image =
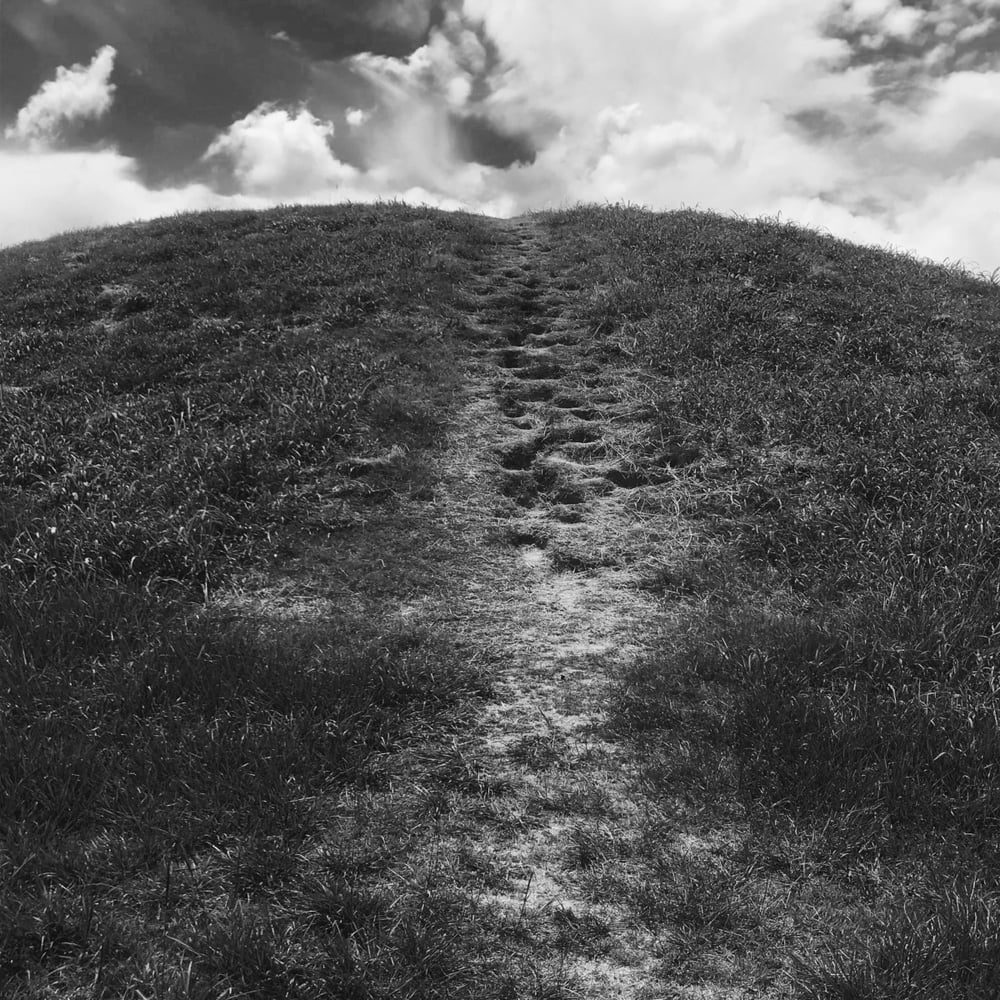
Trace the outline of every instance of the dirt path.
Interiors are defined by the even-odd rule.
[[[495,693],[459,733],[411,751],[388,753],[380,764],[387,776],[371,788],[348,790],[330,812],[329,840],[393,843],[393,868],[382,880],[387,893],[443,894],[471,907],[472,936],[502,977],[519,982],[514,994],[542,998],[713,998],[778,996],[751,987],[731,939],[715,934],[721,921],[733,921],[728,872],[715,858],[732,855],[737,836],[733,823],[704,819],[702,807],[645,794],[641,760],[606,725],[613,687],[665,623],[665,608],[647,586],[673,552],[680,559],[695,534],[677,513],[675,468],[684,458],[658,451],[638,370],[625,378],[596,353],[601,349],[569,319],[569,298],[581,291],[560,271],[543,226],[525,218],[498,223],[498,245],[476,265],[466,321],[470,353],[464,404],[440,458],[435,500],[367,529],[369,549],[390,544],[405,522],[430,527],[450,545],[465,543],[458,585],[400,597],[393,612],[404,626],[445,631],[486,663]],[[319,617],[354,599],[349,582],[337,574],[337,549],[314,539],[297,562],[239,598],[247,608]]]
[[[500,223],[504,243],[474,290],[479,303],[469,321],[486,342],[502,345],[480,352],[451,458],[453,473],[475,483],[473,503],[492,510],[503,543],[495,573],[464,625],[476,645],[505,651],[496,678],[496,693],[462,741],[490,782],[504,791],[476,819],[472,835],[458,808],[449,827],[489,874],[476,891],[483,918],[498,921],[501,939],[519,937],[539,968],[546,969],[555,995],[590,997],[717,997],[762,995],[708,984],[731,981],[732,956],[713,954],[697,973],[675,979],[664,970],[684,964],[689,941],[666,926],[664,889],[649,890],[651,859],[670,854],[681,873],[698,871],[731,835],[725,830],[708,834],[665,813],[641,791],[635,756],[606,731],[610,688],[642,650],[665,612],[642,584],[671,548],[682,552],[691,534],[677,515],[671,499],[672,466],[662,456],[636,462],[634,456],[650,452],[642,402],[612,383],[594,347],[564,314],[566,297],[543,230],[527,219]]]
[[[523,583],[505,602],[502,621],[484,619],[481,628],[499,627],[501,634],[482,637],[485,645],[506,644],[510,664],[498,680],[498,696],[481,716],[474,737],[490,770],[511,786],[507,809],[533,818],[520,828],[492,831],[482,848],[502,857],[514,876],[503,890],[490,893],[483,900],[507,910],[524,926],[555,925],[561,969],[575,989],[587,997],[632,996],[650,979],[646,936],[628,923],[613,899],[590,899],[578,876],[635,809],[620,749],[601,734],[608,681],[635,655],[643,621],[653,617],[652,601],[636,590],[634,577],[610,555],[634,528],[637,515],[626,507],[628,492],[615,484],[614,443],[623,413],[612,394],[591,377],[576,334],[560,314],[559,293],[547,271],[545,237],[529,221],[514,221],[504,227],[510,243],[497,258],[497,271],[482,277],[485,307],[475,319],[484,329],[495,323],[490,305],[499,304],[505,317],[502,333],[510,345],[493,351],[483,375],[501,415],[484,459],[497,461],[500,492],[512,501],[505,529]]]

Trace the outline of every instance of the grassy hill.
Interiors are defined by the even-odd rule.
[[[1000,287],[969,275],[769,221],[747,222],[701,213],[579,208],[511,224],[399,205],[191,215],[0,250],[0,992],[15,997],[565,997],[588,993],[567,971],[575,960],[644,970],[646,995],[853,998],[991,997],[1000,993],[1000,702],[997,683],[1000,587]],[[612,650],[592,717],[645,814],[571,811],[564,857],[577,891],[617,907],[603,926],[571,909],[527,915],[534,869],[511,917],[492,904],[480,832],[527,824],[520,785],[587,762],[550,742],[469,743],[489,705],[511,705],[505,671],[522,652],[509,630],[537,601],[518,579],[516,551],[547,560],[550,583],[568,575],[642,603],[632,652]],[[662,847],[682,827],[718,845],[696,857]]]

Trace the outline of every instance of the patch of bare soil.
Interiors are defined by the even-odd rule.
[[[509,554],[493,609],[468,625],[482,645],[506,651],[497,678],[497,694],[465,736],[483,770],[508,789],[473,835],[476,854],[507,874],[503,885],[482,890],[481,905],[499,919],[529,932],[540,964],[556,965],[566,995],[589,997],[715,997],[748,995],[734,949],[685,930],[673,916],[685,886],[650,887],[667,855],[677,855],[666,867],[690,872],[712,869],[714,854],[729,847],[735,832],[663,814],[662,806],[644,796],[635,758],[607,730],[609,688],[639,654],[665,611],[642,585],[666,549],[683,549],[692,536],[670,500],[675,464],[668,455],[637,464],[622,457],[637,454],[645,428],[642,405],[600,375],[585,338],[561,312],[566,299],[548,258],[546,236],[531,220],[504,223],[507,240],[493,273],[482,276],[482,302],[474,321],[508,343],[488,353],[474,376],[479,404],[469,413],[480,447],[460,460],[493,470],[498,498],[492,506]],[[492,501],[488,481],[482,503]]]

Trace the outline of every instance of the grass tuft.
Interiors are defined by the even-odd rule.
[[[822,968],[804,968],[797,984],[806,1000],[920,1000],[932,997],[952,997],[958,1000],[976,1000],[997,995],[1000,985],[1000,898],[994,888],[972,878],[924,890],[918,897],[899,902],[894,912],[888,913],[874,930],[868,946],[852,954],[833,955]]]

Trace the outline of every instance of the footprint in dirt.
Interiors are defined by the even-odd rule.
[[[507,349],[503,349],[497,352],[497,361],[501,368],[512,369],[520,367],[523,359],[523,354],[520,348],[514,347]]]
[[[505,331],[508,342],[514,346],[523,346],[529,338],[533,338],[539,331],[546,329],[545,324],[537,320],[525,319],[512,328],[510,328]]]
[[[524,509],[530,509],[536,506],[539,496],[552,490],[556,483],[556,475],[550,470],[533,466],[529,469],[519,469],[503,470],[500,481],[500,490],[502,494]]]
[[[514,383],[508,392],[512,397],[524,402],[546,402],[554,396],[560,386],[560,382],[549,380],[539,380],[529,381],[523,380]]]
[[[542,566],[546,560],[545,550],[549,541],[547,533],[540,527],[536,525],[514,522],[507,528],[507,540],[509,544],[519,550],[519,558],[526,566],[534,568]]]
[[[525,417],[527,412],[527,408],[522,401],[513,397],[508,397],[501,402],[501,411],[503,415],[511,419],[517,419]]]
[[[521,430],[529,431],[535,429],[536,425],[536,421],[529,417],[522,417],[512,419],[508,418],[508,421],[512,427]]]
[[[626,489],[634,489],[639,487],[660,485],[674,481],[677,469],[682,469],[694,463],[702,455],[698,448],[677,448],[643,465],[634,465],[626,464],[613,467],[605,472],[605,478],[616,487]]]
[[[555,427],[550,433],[550,439],[554,444],[573,443],[593,443],[603,440],[604,436],[598,428],[583,423],[581,424],[572,424]]]
[[[512,371],[518,378],[528,379],[550,378],[561,374],[561,367],[557,362],[552,352],[545,349],[534,349],[516,346],[498,351],[498,362],[501,367]]]
[[[529,335],[533,341],[542,347],[571,346],[576,346],[581,343],[581,339],[577,334],[567,331],[563,332],[548,330],[542,330]]]
[[[510,544],[516,546],[532,546],[542,549],[548,547],[549,539],[547,534],[539,525],[521,522],[512,522],[507,529],[507,539]]]
[[[625,468],[612,468],[605,473],[605,478],[616,487],[626,489],[633,489],[653,484],[656,480],[653,474],[649,469],[624,467]]]
[[[560,410],[571,415],[580,421],[587,422],[599,421],[607,415],[586,404],[581,397],[570,394],[561,394],[553,398],[551,405]]]
[[[552,360],[533,361],[528,365],[513,370],[517,377],[524,380],[549,380],[560,377],[563,370],[561,366]]]
[[[585,403],[584,399],[577,394],[563,392],[557,397],[553,399],[553,406],[562,409],[572,410],[573,409],[583,407]]]
[[[509,442],[502,447],[500,454],[500,461],[503,468],[510,470],[525,470],[529,468],[544,444],[546,439],[544,434],[535,434],[522,437]]]

